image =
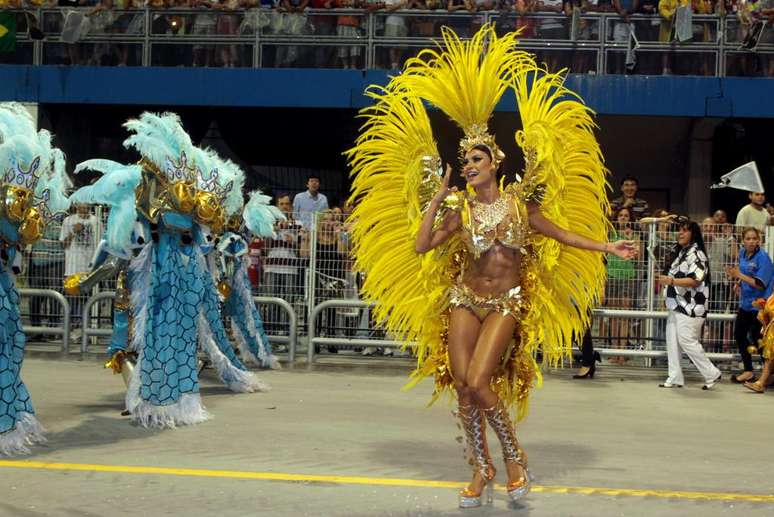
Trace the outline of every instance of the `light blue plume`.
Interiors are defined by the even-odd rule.
[[[94,159],[83,162],[76,167],[75,172],[78,173],[84,170],[93,170],[104,174],[101,178],[92,184],[81,188],[70,196],[70,202],[74,204],[104,204],[110,207],[105,236],[108,246],[116,250],[124,250],[130,246],[132,233],[137,215],[135,200],[135,189],[140,184],[142,177],[142,167],[138,165],[126,165],[109,160],[99,159]]]
[[[14,135],[21,135],[29,137],[37,133],[36,124],[28,110],[21,104],[14,102],[8,102],[6,103],[0,103],[0,143]]]
[[[285,220],[285,216],[280,209],[270,204],[271,198],[257,190],[250,193],[249,200],[244,207],[243,216],[245,224],[252,234],[258,237],[267,237],[274,236],[274,223],[278,220]]]
[[[29,111],[17,103],[1,103],[0,108],[0,170],[3,174],[3,181],[19,185],[21,180],[25,187],[33,190],[33,204],[40,209],[46,223],[50,217],[65,213],[70,206],[66,193],[72,185],[65,171],[65,157],[62,151],[52,146],[52,134],[46,130],[36,131],[36,123]],[[34,176],[28,174],[32,163],[38,163]]]
[[[217,164],[213,161],[216,155],[212,151],[203,149],[198,147],[193,147],[190,157],[191,158],[191,162],[197,169],[197,188],[200,188],[203,183],[210,180],[212,171],[213,169],[217,168]]]
[[[227,216],[232,216],[238,214],[244,205],[244,200],[243,191],[245,179],[244,171],[235,163],[230,160],[224,160],[221,170],[221,176],[220,180],[223,185],[227,185],[231,184],[231,188],[224,201],[224,210]]]
[[[64,153],[59,148],[52,148],[51,157],[50,171],[39,179],[36,191],[36,197],[43,197],[43,192],[48,190],[48,209],[52,216],[64,216],[70,208],[70,201],[66,193],[71,190],[73,186],[71,181],[65,170],[65,166],[66,162]]]
[[[143,112],[138,119],[132,119],[123,124],[127,129],[134,133],[124,141],[124,146],[128,148],[134,148],[143,156],[147,158],[163,170],[167,158],[178,159],[182,153],[190,156],[192,152],[192,143],[189,136],[182,127],[179,116],[173,113],[154,114],[149,112]]]

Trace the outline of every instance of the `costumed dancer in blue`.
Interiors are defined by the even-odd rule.
[[[197,186],[197,212],[204,223],[197,226],[193,236],[197,244],[196,257],[203,287],[202,296],[202,307],[199,317],[199,343],[211,361],[219,377],[233,391],[242,392],[267,391],[269,387],[248,370],[236,354],[230,342],[224,325],[220,299],[215,277],[217,269],[215,245],[226,224],[226,207],[229,201],[233,204],[237,198],[241,203],[244,180],[244,172],[234,164],[221,158],[212,150],[195,148],[192,155],[198,171]]]
[[[217,287],[224,299],[223,313],[232,319],[232,327],[235,339],[243,358],[265,368],[280,369],[280,364],[277,358],[273,355],[271,345],[264,329],[262,319],[253,301],[247,272],[248,266],[246,262],[248,247],[246,240],[242,235],[243,227],[253,235],[260,238],[274,236],[274,221],[286,219],[284,215],[278,208],[271,205],[269,196],[265,196],[259,190],[250,194],[250,199],[245,206],[241,218],[239,213],[242,203],[240,198],[238,203],[226,204],[228,218],[227,230],[217,245],[219,256],[221,277]]]
[[[133,133],[123,144],[136,150],[142,156],[136,167],[103,160],[91,160],[78,167],[102,171],[104,177],[78,195],[88,196],[91,202],[109,202],[112,216],[116,206],[126,209],[107,225],[119,224],[124,238],[110,247],[113,251],[130,250],[127,277],[131,316],[128,320],[128,347],[138,354],[137,365],[131,375],[125,403],[133,421],[147,427],[171,427],[202,422],[210,418],[200,398],[196,351],[201,338],[214,332],[204,323],[212,319],[203,316],[209,296],[199,243],[211,225],[219,225],[220,203],[228,191],[220,181],[205,182],[201,178],[212,179],[196,165],[195,149],[176,115],[145,113],[124,125]],[[255,391],[264,387],[252,373],[232,367],[227,383],[236,391]],[[123,183],[112,176],[126,172],[131,179]],[[114,340],[119,349],[122,338],[119,332]],[[133,241],[140,246],[131,251]],[[135,238],[145,234],[149,240]]]
[[[51,146],[51,134],[45,130],[37,131],[34,120],[24,107],[15,103],[0,104],[0,209],[0,455],[29,454],[29,445],[44,441],[44,430],[36,417],[29,393],[20,376],[25,346],[25,336],[23,332],[14,275],[21,271],[21,250],[40,238],[46,225],[56,216],[64,214],[70,205],[64,193],[71,185],[64,171],[65,162],[63,152]]]

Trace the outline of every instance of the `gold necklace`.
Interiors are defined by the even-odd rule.
[[[505,196],[501,196],[491,204],[487,204],[476,201],[472,207],[472,217],[480,231],[487,232],[497,227],[497,226],[508,213],[508,205]]]

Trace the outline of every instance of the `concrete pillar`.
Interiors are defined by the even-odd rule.
[[[709,188],[712,183],[712,161],[713,139],[715,130],[722,120],[714,118],[702,118],[694,121],[690,130],[686,190],[684,194],[684,202],[685,210],[692,219],[699,221],[710,215],[710,192]]]
[[[28,110],[36,124],[36,128],[40,127],[38,116],[38,103],[22,103],[23,106]]]

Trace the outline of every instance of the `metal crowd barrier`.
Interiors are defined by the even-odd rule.
[[[364,276],[355,269],[351,253],[350,230],[340,210],[332,209],[309,221],[305,229],[291,214],[273,239],[250,241],[248,273],[270,342],[287,345],[290,363],[295,361],[300,338],[308,332],[307,357],[310,363],[315,361],[315,347],[399,347],[371,317],[371,307],[357,297]],[[639,243],[640,253],[633,261],[618,265],[608,262],[608,279],[605,296],[594,313],[594,337],[602,354],[612,356],[663,357],[664,321],[666,317],[657,278],[675,245],[675,227],[667,223],[640,225],[636,223],[616,222],[609,238],[629,238]],[[737,347],[733,337],[733,322],[739,303],[732,281],[725,274],[725,268],[736,264],[743,229],[725,223],[717,224],[708,219],[701,223],[712,273],[708,318],[702,341],[710,357],[723,360],[735,360]],[[90,328],[96,315],[94,304],[114,297],[110,283],[100,286],[102,291],[87,299],[82,309],[81,351],[87,351],[89,337],[111,335],[110,326],[103,315],[100,323],[104,328]],[[62,350],[67,350],[72,309],[65,297],[55,290],[20,289],[23,296],[41,295],[54,299],[67,309],[64,327],[26,327],[28,331],[64,335]],[[31,269],[18,278],[22,284],[40,285],[45,280],[61,285],[61,279],[39,278],[30,275],[52,275],[55,271]],[[774,227],[769,227],[761,245],[771,257],[774,250]],[[30,314],[33,304],[22,307],[26,323],[48,317],[45,313]],[[40,301],[35,307],[46,305]]]
[[[463,37],[470,37],[483,23],[496,22],[502,32],[522,28],[521,47],[534,52],[553,69],[566,66],[576,73],[624,74],[630,31],[633,27],[638,42],[636,47],[642,70],[636,73],[660,74],[668,69],[677,75],[751,75],[748,58],[759,56],[765,60],[763,75],[771,75],[774,44],[760,43],[753,53],[740,48],[745,33],[735,16],[692,15],[693,40],[684,42],[661,41],[661,25],[672,25],[657,15],[631,15],[629,25],[615,12],[583,13],[569,18],[563,14],[537,13],[518,15],[512,12],[486,11],[471,13],[425,10],[374,11],[354,9],[308,9],[301,13],[288,13],[262,8],[213,12],[201,9],[164,9],[104,10],[89,16],[88,31],[71,45],[72,24],[65,24],[66,12],[89,13],[89,8],[38,8],[25,10],[36,15],[46,39],[42,41],[30,39],[23,10],[17,10],[17,50],[11,56],[0,54],[0,63],[30,64],[103,65],[103,60],[126,66],[229,66],[263,68],[392,68],[424,48],[433,47],[443,24],[452,27]],[[671,56],[681,54],[685,59],[672,63]]]
[[[400,348],[403,344],[393,340],[378,339],[327,337],[321,337],[317,335],[318,331],[318,327],[317,322],[320,316],[326,309],[337,308],[348,308],[367,309],[373,305],[359,300],[331,299],[319,303],[312,308],[309,321],[307,358],[308,364],[313,364],[315,360],[315,346],[339,345],[350,346],[379,346]],[[410,342],[409,347],[413,346]]]
[[[81,353],[88,353],[88,338],[94,336],[112,336],[112,328],[93,328],[90,326],[91,320],[91,308],[99,301],[107,299],[114,300],[116,295],[114,291],[104,291],[90,297],[84,302],[82,313],[82,325],[81,348]]]
[[[62,343],[60,349],[61,352],[68,352],[69,348],[70,334],[70,305],[66,298],[59,292],[52,290],[44,289],[18,288],[19,296],[26,297],[39,296],[49,298],[58,302],[62,309],[62,327],[40,326],[32,326],[24,325],[23,328],[26,333],[61,335],[62,337]]]
[[[292,365],[295,361],[298,339],[298,318],[292,306],[285,300],[276,297],[252,296],[255,303],[266,305],[275,305],[279,307],[288,315],[289,323],[289,327],[288,336],[280,336],[267,334],[270,341],[284,344],[288,346],[288,361]]]
[[[596,317],[612,317],[626,319],[666,320],[669,313],[666,311],[645,311],[625,310],[603,309],[595,309],[592,314]],[[663,350],[641,349],[621,349],[599,348],[595,347],[595,351],[599,351],[600,355],[608,356],[644,357],[648,358],[661,357],[666,357],[667,353]],[[725,361],[739,359],[739,354],[731,353],[727,353],[707,352],[707,356],[712,359],[721,360]],[[733,322],[736,316],[733,314],[715,314],[711,313],[707,315],[707,321]]]
[[[289,336],[275,336],[269,335],[269,341],[282,343],[288,346],[288,359],[291,364],[295,361],[297,346],[298,327],[296,314],[291,305],[281,298],[254,296],[253,299],[256,303],[280,306],[288,316],[289,320]],[[97,303],[105,299],[115,300],[115,292],[101,292],[88,298],[84,304],[82,312],[82,322],[81,353],[88,353],[88,341],[90,337],[97,336],[108,337],[112,335],[112,328],[91,328],[91,317],[92,307]],[[65,298],[59,295],[63,300]]]
[[[312,365],[315,361],[315,346],[337,345],[354,347],[361,346],[378,346],[399,348],[404,344],[394,340],[368,339],[333,337],[320,337],[316,334],[318,330],[316,322],[323,310],[335,307],[346,307],[367,308],[372,305],[360,301],[346,300],[328,300],[314,307],[312,314],[308,338],[307,362]],[[639,311],[629,310],[595,309],[593,313],[595,317],[610,317],[632,319],[667,319],[668,311]],[[660,350],[636,350],[595,348],[602,356],[619,356],[652,358],[659,357],[666,357],[666,351]],[[736,315],[728,314],[708,314],[707,321],[722,321],[727,322],[734,321]],[[723,353],[706,353],[709,358],[719,360],[731,360],[738,359],[739,354]],[[411,348],[415,344],[409,343],[407,347]]]

